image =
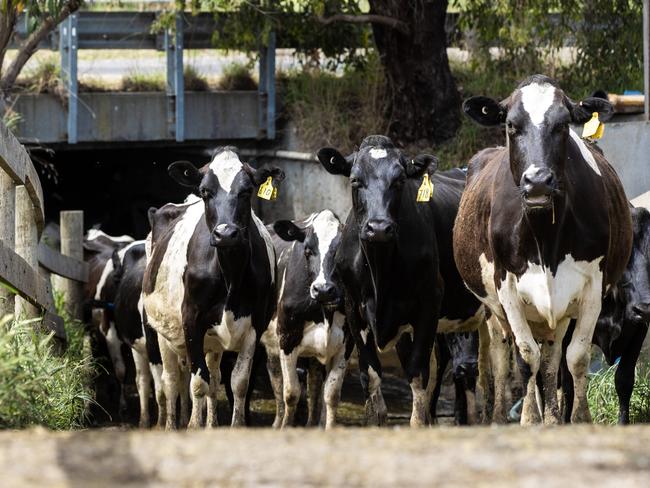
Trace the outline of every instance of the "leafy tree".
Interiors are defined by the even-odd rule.
[[[352,65],[363,61],[357,48],[374,45],[380,56],[388,92],[388,103],[386,117],[390,120],[389,133],[398,143],[407,144],[415,142],[429,145],[452,137],[459,125],[459,95],[450,70],[446,50],[445,18],[448,4],[448,0],[368,0],[369,9],[365,13],[360,7],[360,2],[351,0],[315,0],[311,1],[287,0],[248,1],[244,0],[197,0],[199,7],[220,13],[237,11],[240,15],[235,19],[229,20],[216,35],[216,41],[231,45],[234,38],[242,49],[255,48],[259,35],[263,36],[272,28],[284,39],[291,39],[292,45],[304,55],[315,54],[320,49],[324,55]]]
[[[18,76],[25,65],[37,50],[40,43],[56,28],[59,23],[65,19],[72,13],[79,9],[83,0],[2,0],[0,4],[0,91],[2,98],[6,99]],[[18,44],[16,57],[5,68],[5,57],[10,43],[16,34],[16,23],[19,15],[24,12],[27,16],[30,29],[27,37]]]

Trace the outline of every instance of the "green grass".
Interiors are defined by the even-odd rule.
[[[142,73],[137,71],[133,71],[123,76],[121,84],[121,90],[128,92],[158,92],[166,90],[166,79],[165,74],[157,72],[155,73]],[[205,91],[209,90],[207,79],[192,66],[189,65],[184,68],[184,85],[186,91]]]
[[[231,63],[225,67],[223,73],[218,81],[217,88],[221,90],[227,90],[231,91],[238,90],[257,90],[257,84],[252,75],[248,66],[240,63]]]
[[[84,333],[83,325],[66,317],[65,324],[69,347],[62,353],[57,353],[52,335],[41,332],[35,327],[37,320],[15,320],[8,315],[0,323],[0,428],[20,428],[37,425],[59,430],[84,427],[86,420],[88,404],[93,401],[91,385],[94,375],[94,363]]]
[[[614,382],[616,370],[616,365],[604,369],[593,375],[590,379],[587,392],[589,407],[594,423],[613,424],[618,423],[618,411],[619,405]],[[636,380],[630,404],[630,423],[650,422],[650,366],[639,362],[636,371]]]

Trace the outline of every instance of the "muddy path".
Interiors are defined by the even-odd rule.
[[[200,487],[205,486],[339,486],[544,487],[650,487],[650,426],[627,427],[579,426],[551,428],[525,428],[510,426],[501,428],[481,427],[438,427],[414,430],[406,428],[342,428],[328,432],[312,429],[295,429],[283,432],[263,429],[197,431],[169,433],[154,431],[104,429],[62,433],[34,430],[0,433],[0,485],[10,487],[22,486],[75,487],[106,486]]]

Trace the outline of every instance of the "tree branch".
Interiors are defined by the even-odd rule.
[[[54,30],[59,23],[67,18],[72,13],[79,9],[82,0],[69,0],[56,15],[51,15],[45,18],[35,31],[24,41],[20,47],[16,57],[0,80],[0,90],[5,94],[11,89],[24,66],[38,48],[39,44],[50,32]]]
[[[410,35],[410,29],[408,24],[400,20],[390,17],[374,14],[361,14],[357,15],[345,14],[336,14],[329,17],[316,17],[317,20],[324,25],[328,25],[336,22],[357,23],[371,23],[384,25],[395,29],[406,35]]]

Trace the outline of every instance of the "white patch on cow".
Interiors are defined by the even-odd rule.
[[[538,174],[541,169],[541,168],[535,165],[536,164],[531,164],[526,170],[523,174],[523,176],[525,176],[533,178]]]
[[[100,237],[104,237],[114,242],[119,243],[128,243],[133,241],[134,239],[128,235],[116,236],[111,236],[98,229],[91,229],[87,231],[86,238],[84,239],[88,241],[96,239]]]
[[[193,205],[188,207],[186,211],[175,225],[163,257],[160,263],[153,292],[144,296],[144,305],[149,323],[156,331],[167,339],[178,353],[185,350],[181,309],[185,292],[183,278],[187,264],[188,245],[197,225],[204,215],[204,205]]]
[[[209,350],[218,350],[239,351],[243,340],[248,332],[252,327],[252,321],[250,315],[240,317],[235,319],[233,312],[230,310],[225,310],[222,315],[221,322],[213,325],[208,331],[205,338],[206,352]]]
[[[553,85],[546,83],[541,84],[537,83],[532,83],[525,86],[520,89],[522,96],[521,98],[524,110],[528,113],[532,123],[536,126],[539,126],[543,123],[545,114],[554,102],[556,89]]]
[[[371,148],[369,152],[370,156],[374,159],[379,159],[384,158],[387,156],[387,152],[385,149],[381,148]]]
[[[109,275],[113,272],[114,268],[113,264],[112,259],[108,259],[104,266],[97,285],[96,290],[95,296],[95,300],[101,300],[101,294],[105,285]]]
[[[571,137],[578,147],[582,156],[585,161],[594,172],[600,176],[602,175],[598,167],[594,157],[591,151],[583,141],[571,128],[569,132]]]
[[[578,303],[582,299],[585,288],[592,283],[600,283],[602,279],[602,272],[599,264],[603,257],[598,258],[592,261],[577,261],[568,253],[558,267],[554,276],[546,266],[529,262],[528,267],[524,274],[517,279],[513,273],[507,271],[505,280],[501,284],[498,293],[501,302],[517,303],[523,308],[525,316],[529,322],[546,324],[551,330],[555,330],[558,321],[566,317],[578,318]],[[513,285],[518,297],[511,297],[505,296],[513,290]]]
[[[318,239],[319,265],[319,272],[316,278],[310,287],[310,294],[312,299],[316,299],[314,287],[326,283],[324,265],[324,261],[328,251],[332,242],[337,236],[339,232],[339,222],[335,215],[329,210],[324,210],[318,213],[312,221],[312,225],[315,233]]]
[[[393,339],[391,340],[382,348],[376,347],[380,352],[384,352],[392,349],[403,334],[409,334],[413,340],[413,328],[411,324],[405,324],[400,326],[397,333]]]
[[[256,226],[260,235],[263,239],[266,247],[270,271],[271,279],[272,283],[276,282],[275,281],[275,267],[276,263],[275,252],[272,239],[270,234],[261,220],[257,217],[255,213],[251,209],[251,215],[252,219]]]
[[[477,330],[485,318],[485,306],[480,306],[477,310],[474,315],[464,320],[458,319],[450,319],[446,317],[439,317],[437,333],[451,333],[468,332]]]
[[[139,241],[134,241],[118,251],[118,257],[121,264],[125,263],[124,262],[124,258],[126,254],[129,250],[135,246],[142,245],[143,243],[146,247],[146,241],[144,240],[137,240]]]
[[[300,343],[297,347],[298,357],[314,357],[324,365],[341,350],[344,344],[344,336],[343,327],[345,320],[344,315],[338,312],[334,312],[332,323],[322,322],[306,322],[304,326],[303,337]]]
[[[122,341],[119,339],[116,328],[114,323],[110,321],[110,325],[105,337],[110,358],[111,358],[114,369],[120,383],[124,380],[125,370],[125,365],[122,357],[121,348]]]
[[[481,270],[481,279],[487,295],[483,296],[476,295],[479,300],[483,303],[496,315],[503,318],[503,311],[498,298],[494,278],[494,263],[488,261],[484,252],[479,257],[479,263]]]
[[[367,344],[368,338],[369,329],[365,328],[367,329],[360,330],[360,334],[362,338],[364,344]]]
[[[230,192],[233,181],[236,176],[242,169],[242,164],[237,154],[228,150],[224,150],[215,156],[209,166],[210,170],[215,174],[221,187],[228,192]]]
[[[146,358],[147,356],[146,345],[146,341],[145,337],[140,337],[133,342],[132,347],[135,350],[141,354]]]

